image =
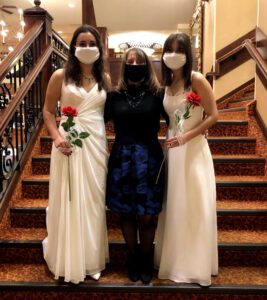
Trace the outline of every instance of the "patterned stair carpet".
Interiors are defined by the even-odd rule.
[[[88,278],[84,283],[77,285],[69,284],[54,280],[43,259],[41,242],[46,235],[45,222],[45,209],[48,203],[48,192],[51,140],[44,125],[41,130],[28,161],[21,175],[10,202],[0,224],[0,299],[186,299],[267,299],[267,142],[258,125],[254,115],[255,103],[249,94],[241,98],[234,99],[222,104],[218,123],[209,130],[209,141],[213,157],[216,175],[217,187],[217,201],[219,257],[219,275],[213,278],[211,287],[205,288],[192,284],[175,284],[170,281],[157,279],[156,272],[152,283],[146,286],[140,283],[133,283],[128,279],[125,267],[125,246],[118,224],[118,216],[107,210],[107,215],[110,251],[110,262],[98,282]],[[114,140],[114,132],[111,124],[107,124],[107,131],[110,149]],[[162,120],[161,125],[160,138],[163,144],[166,126]]]

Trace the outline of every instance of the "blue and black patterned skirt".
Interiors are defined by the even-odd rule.
[[[162,205],[164,186],[164,172],[163,170],[156,185],[157,176],[163,159],[163,153],[160,145],[156,138],[155,141],[148,143],[136,143],[117,141],[113,145],[109,161],[107,181],[107,192],[106,196],[108,208],[115,212],[124,213],[131,213],[141,215],[156,215],[160,213]]]

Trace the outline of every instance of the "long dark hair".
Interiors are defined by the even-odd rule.
[[[77,39],[80,33],[84,33],[89,32],[95,37],[96,41],[96,45],[99,49],[100,55],[98,59],[94,63],[92,69],[92,73],[96,80],[97,81],[99,90],[105,89],[106,91],[109,87],[107,77],[104,71],[103,47],[100,37],[99,32],[93,27],[89,25],[85,24],[77,28],[73,35],[70,45],[68,56],[68,60],[65,66],[65,81],[66,83],[70,81],[75,83],[76,85],[81,86],[82,82],[82,76],[81,71],[80,64],[79,60],[75,56],[75,47]]]
[[[147,55],[142,49],[138,48],[130,48],[125,54],[122,60],[121,68],[120,73],[120,77],[118,83],[118,85],[116,89],[120,91],[128,89],[127,88],[127,80],[125,72],[125,66],[130,52],[135,52],[137,56],[137,59],[139,63],[144,63],[147,65],[148,69],[147,75],[144,82],[145,87],[152,93],[155,94],[159,92],[160,90],[160,86],[153,67],[152,64]]]
[[[185,84],[185,88],[187,88],[191,86],[191,78],[192,66],[193,62],[191,44],[190,39],[188,35],[184,33],[174,33],[176,34],[171,34],[166,40],[164,44],[163,51],[161,59],[162,81],[162,85],[165,86],[170,86],[172,82],[172,70],[166,66],[163,60],[163,56],[166,52],[170,52],[172,48],[172,44],[175,42],[178,46],[179,53],[184,53],[186,56],[186,63],[183,68],[183,75]]]

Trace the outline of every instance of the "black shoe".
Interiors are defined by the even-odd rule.
[[[149,284],[151,281],[153,277],[153,273],[151,269],[151,271],[146,270],[148,271],[144,272],[146,271],[141,272],[140,277],[141,280],[143,284]]]
[[[153,277],[153,256],[151,253],[150,255],[146,255],[141,258],[141,259],[140,278],[143,284],[149,284],[151,281]]]
[[[131,281],[135,282],[139,280],[140,278],[139,265],[138,261],[137,256],[130,256],[128,259],[127,267],[128,273],[128,277],[129,277]]]

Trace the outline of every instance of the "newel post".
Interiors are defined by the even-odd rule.
[[[25,29],[25,33],[35,24],[39,22],[43,22],[43,27],[39,37],[40,41],[38,42],[41,51],[41,55],[46,50],[48,46],[52,44],[52,23],[53,19],[51,15],[44,9],[40,7],[41,1],[39,0],[34,1],[35,6],[31,8],[24,10],[24,20],[26,24]],[[44,67],[42,71],[41,78],[42,104],[43,103],[48,82],[51,76],[52,72],[52,61],[51,56],[50,58]]]

